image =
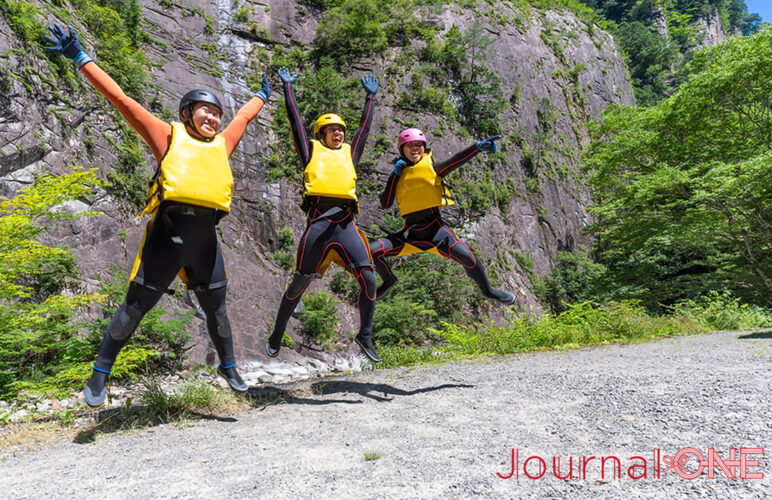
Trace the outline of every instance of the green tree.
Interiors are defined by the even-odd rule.
[[[320,55],[331,57],[340,64],[344,64],[356,58],[366,56],[373,53],[382,53],[387,47],[387,37],[383,27],[389,19],[388,5],[372,0],[345,0],[342,4],[326,11],[317,28],[317,50]]]
[[[77,170],[69,174],[57,177],[46,174],[39,176],[31,186],[22,190],[14,197],[0,202],[0,333],[0,398],[15,394],[29,380],[46,378],[68,363],[65,353],[78,349],[76,335],[78,327],[74,320],[74,312],[99,300],[96,294],[81,295],[65,289],[77,279],[77,270],[67,249],[48,246],[40,242],[43,232],[57,224],[93,214],[87,211],[74,214],[62,207],[65,202],[87,195],[99,183],[93,171]]]
[[[633,294],[654,303],[698,295],[712,289],[731,289],[738,295],[772,304],[772,234],[770,230],[772,195],[769,188],[772,174],[772,52],[772,28],[765,28],[754,36],[734,38],[717,47],[697,52],[687,68],[687,80],[673,96],[650,108],[613,107],[605,115],[585,164],[596,204],[591,208],[598,220],[592,229],[599,237],[599,248],[603,261],[616,276],[621,290],[638,288]]]
[[[639,104],[650,105],[673,93],[681,79],[679,74],[683,66],[691,57],[691,51],[696,48],[704,35],[700,30],[697,23],[700,17],[717,14],[725,33],[732,34],[738,30],[747,35],[755,33],[760,25],[759,15],[749,13],[743,0],[583,0],[587,4],[610,21],[606,29],[614,36],[617,44],[627,57],[636,99]],[[667,31],[667,40],[659,31],[663,15]]]

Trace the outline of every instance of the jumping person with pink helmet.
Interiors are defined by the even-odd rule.
[[[440,207],[454,204],[449,191],[443,182],[443,178],[482,152],[496,152],[497,142],[502,136],[494,136],[466,148],[445,161],[436,163],[422,131],[414,127],[400,132],[397,143],[400,155],[380,199],[383,208],[389,208],[396,200],[400,214],[406,222],[402,230],[381,238],[370,244],[376,270],[384,282],[377,290],[377,297],[381,298],[398,280],[387,264],[385,258],[407,255],[418,252],[431,252],[456,261],[464,267],[466,272],[475,282],[486,297],[497,300],[506,305],[516,304],[515,296],[507,291],[493,289],[489,283],[483,265],[470,249],[443,220],[440,213]]]

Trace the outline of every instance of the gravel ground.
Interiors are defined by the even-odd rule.
[[[266,405],[226,418],[160,426],[104,436],[89,444],[63,442],[45,449],[21,453],[0,462],[0,498],[471,498],[682,498],[688,496],[715,498],[772,498],[772,332],[734,333],[666,339],[637,345],[617,345],[571,351],[534,353],[431,367],[372,371],[285,386],[258,387],[252,391],[262,394],[292,390],[283,403]],[[760,461],[746,470],[764,475],[763,479],[727,479],[718,467],[712,480],[706,472],[692,481],[667,470],[666,457],[691,446],[706,456],[710,447],[727,460],[730,448],[764,448],[747,459]],[[601,478],[600,457],[619,457],[623,477],[613,478],[609,458],[605,478]],[[570,456],[574,479],[560,480],[553,476],[553,457],[561,457],[560,474],[567,475]],[[531,459],[525,472],[522,464],[531,455],[544,459],[547,473],[540,480],[526,477],[539,475],[538,459]],[[519,464],[516,475],[506,480],[512,469],[512,449]],[[641,475],[644,458],[648,477],[636,481],[628,475]],[[655,448],[660,450],[660,477],[656,476]],[[582,476],[581,459],[595,455]],[[697,467],[692,455],[684,473]],[[381,454],[379,459],[365,460],[367,452]]]

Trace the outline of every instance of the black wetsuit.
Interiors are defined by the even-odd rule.
[[[402,230],[385,236],[370,244],[372,254],[376,270],[384,282],[378,290],[379,295],[383,294],[396,283],[397,279],[386,262],[386,257],[392,257],[411,253],[416,250],[406,248],[406,243],[420,251],[434,251],[443,257],[451,259],[461,264],[486,297],[510,303],[511,294],[493,289],[490,285],[482,263],[469,248],[442,219],[439,207],[432,207],[403,215],[405,224]],[[433,167],[438,176],[443,178],[481,152],[473,145],[459,152],[447,161],[435,163]],[[388,208],[394,203],[400,175],[392,173],[380,198],[382,208]],[[402,156],[401,159],[407,163],[403,170],[411,167],[415,164]]]
[[[124,302],[113,318],[101,345],[94,367],[109,372],[118,353],[125,344],[144,315],[159,301],[181,269],[185,271],[188,288],[194,290],[202,309],[206,316],[208,330],[223,366],[229,367],[235,364],[230,324],[226,312],[225,302],[227,281],[223,259],[216,233],[217,210],[190,205],[166,203],[159,210],[159,214],[151,221],[138,256],[139,266],[131,282]],[[173,237],[182,238],[182,244],[174,243]]]
[[[274,348],[278,348],[290,317],[311,280],[319,277],[320,266],[332,251],[336,252],[349,272],[354,275],[360,287],[357,304],[360,312],[360,333],[367,335],[372,334],[376,281],[367,240],[354,223],[354,214],[357,210],[356,202],[342,198],[311,196],[304,196],[301,208],[307,213],[307,227],[300,240],[296,257],[295,274],[281,300],[274,328],[269,341]],[[311,160],[313,144],[308,140],[298,109],[293,83],[284,83],[287,114],[291,125],[294,142],[301,164],[305,168]],[[374,95],[367,93],[359,128],[354,134],[350,144],[353,166],[358,164],[367,140],[372,119]]]

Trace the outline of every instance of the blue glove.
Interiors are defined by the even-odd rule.
[[[52,46],[45,47],[46,49],[61,54],[76,63],[78,69],[88,62],[93,60],[83,52],[76,34],[72,25],[68,26],[70,33],[65,33],[61,26],[57,22],[52,26],[47,26],[55,38],[48,36],[43,36]]]
[[[271,94],[271,90],[265,72],[262,75],[262,83],[261,88],[256,94],[256,96],[264,101],[264,103],[267,102],[268,98]]]
[[[294,83],[297,79],[298,74],[291,74],[289,70],[285,67],[280,67],[277,72],[283,83]]]
[[[496,135],[484,140],[477,142],[475,146],[480,151],[492,153],[497,151],[498,147],[495,141],[501,139],[501,135]]]
[[[378,78],[372,75],[367,75],[361,79],[362,86],[364,87],[368,94],[376,94],[378,87]]]
[[[395,163],[393,172],[396,176],[400,176],[403,169],[407,164],[404,160],[400,159],[398,159]]]

